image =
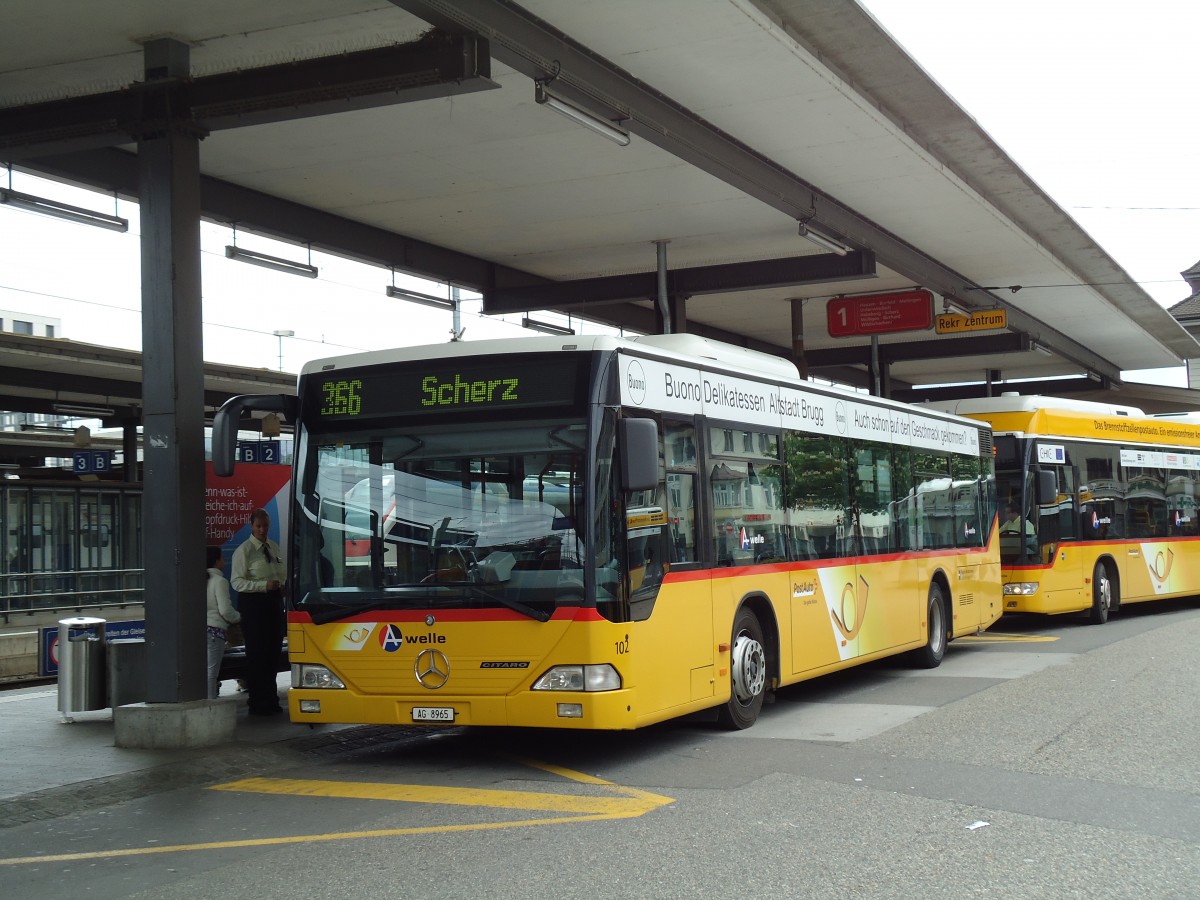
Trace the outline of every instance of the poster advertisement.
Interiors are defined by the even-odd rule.
[[[219,477],[214,474],[211,462],[206,462],[206,499],[205,504],[206,544],[222,546],[228,569],[233,551],[250,536],[249,516],[252,511],[262,506],[270,516],[269,538],[286,550],[288,505],[287,500],[291,470],[290,466],[240,463],[236,466],[233,476]]]

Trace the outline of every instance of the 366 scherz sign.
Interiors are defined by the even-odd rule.
[[[878,294],[838,297],[827,301],[827,326],[831,337],[845,337],[930,329],[933,324],[933,297],[929,290],[915,289],[906,291]]]

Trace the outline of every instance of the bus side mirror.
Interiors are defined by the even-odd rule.
[[[1036,485],[1037,501],[1039,505],[1045,505],[1055,503],[1058,499],[1057,484],[1054,471],[1041,470],[1036,473],[1037,480]]]
[[[654,489],[658,483],[658,430],[655,420],[641,418],[625,418],[619,421],[619,450],[623,489],[628,492]]]
[[[242,395],[232,397],[225,402],[214,416],[212,438],[212,458],[214,474],[220,477],[227,477],[233,474],[236,460],[236,448],[240,422],[243,411],[257,410],[283,414],[290,421],[296,422],[298,410],[297,397],[290,395]]]

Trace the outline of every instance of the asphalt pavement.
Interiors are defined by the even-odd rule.
[[[185,750],[146,750],[115,747],[112,709],[70,713],[69,722],[58,710],[58,687],[53,683],[0,691],[0,827],[73,813],[176,788],[268,772],[289,757],[369,740],[376,727],[293,724],[285,715],[270,717],[248,716],[245,692],[238,692],[235,680],[222,682],[222,699],[238,706],[234,741],[211,747]],[[290,675],[282,674],[278,678],[281,697],[285,695]]]

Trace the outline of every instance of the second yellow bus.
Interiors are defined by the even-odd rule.
[[[993,425],[1001,522],[1004,611],[1054,614],[1084,612],[1091,623],[1100,624],[1124,604],[1200,593],[1200,525],[1195,500],[1200,482],[1200,427],[1185,416],[1147,416],[1138,408],[1060,398],[1011,395],[938,404],[941,408]]]

